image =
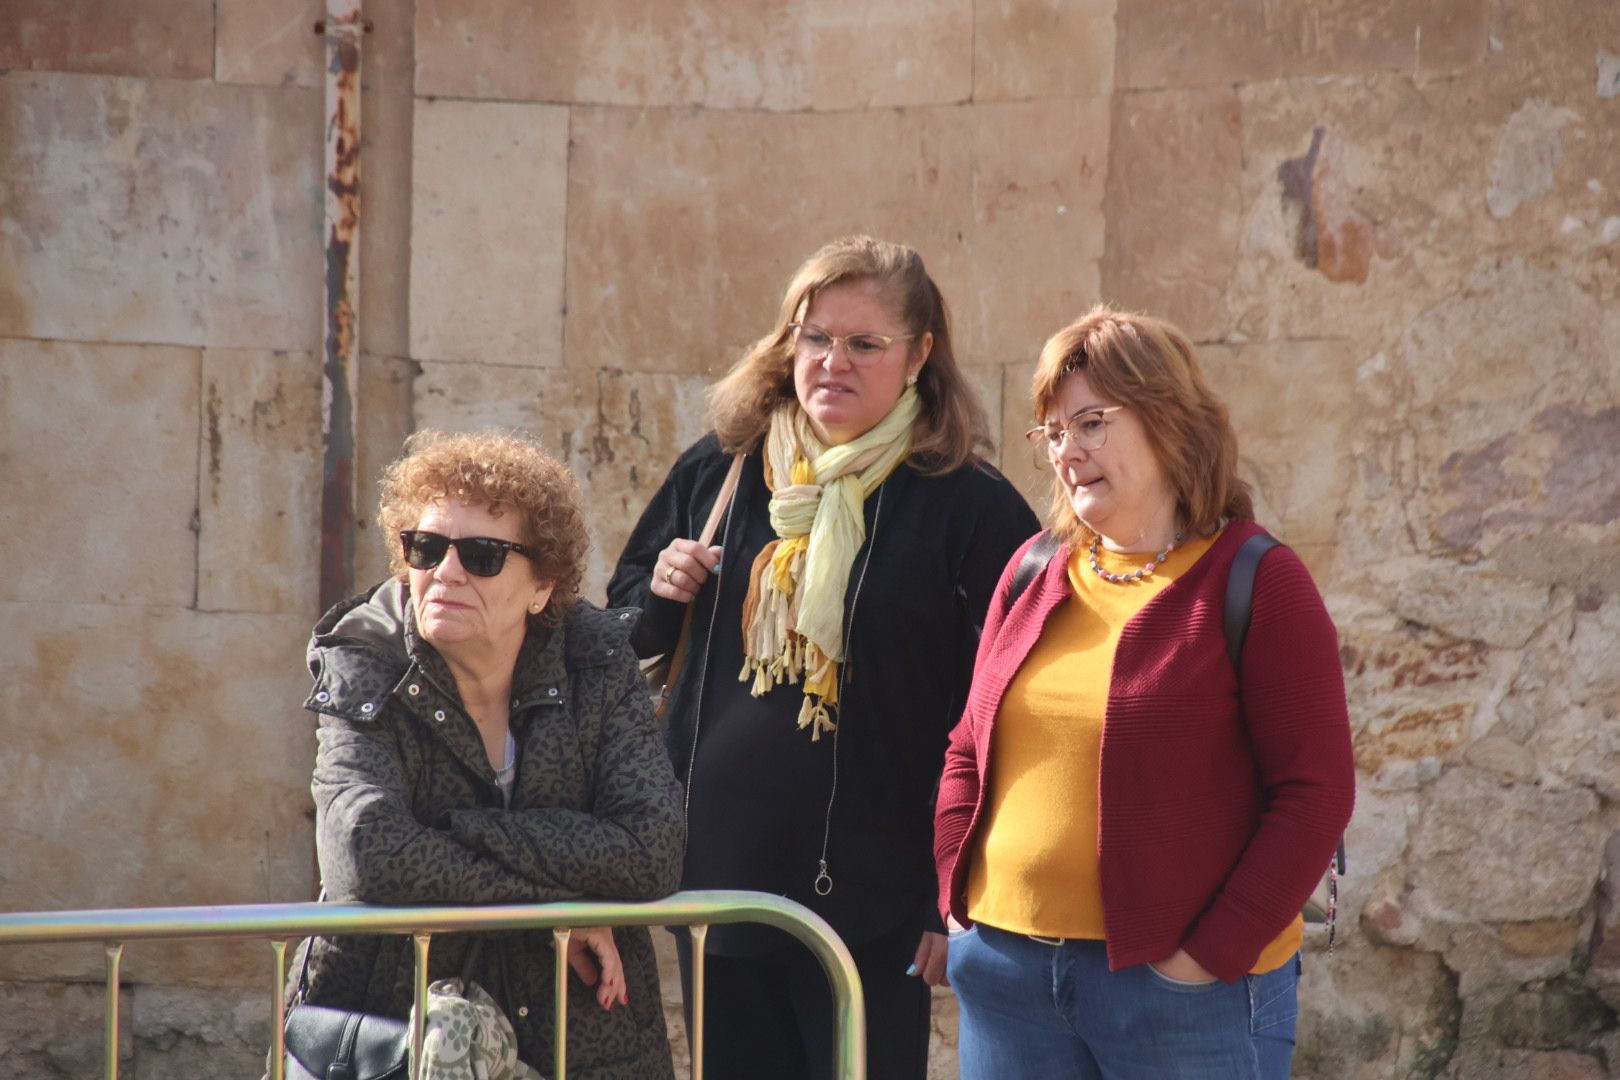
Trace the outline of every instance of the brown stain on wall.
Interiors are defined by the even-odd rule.
[[[205,435],[208,446],[208,465],[207,469],[210,498],[217,506],[220,496],[223,441],[221,426],[222,422],[222,402],[217,383],[209,382],[205,403]]]
[[[1457,702],[1434,707],[1409,710],[1378,732],[1364,730],[1353,741],[1356,766],[1367,772],[1375,772],[1388,760],[1410,760],[1442,756],[1463,743],[1474,704],[1466,702]]]
[[[1304,266],[1318,270],[1329,282],[1365,284],[1374,254],[1387,254],[1372,222],[1352,204],[1352,193],[1343,177],[1338,144],[1327,144],[1325,127],[1313,128],[1310,146],[1305,155],[1285,160],[1276,170],[1285,209],[1297,214],[1294,251]]]
[[[1299,214],[1295,235],[1295,254],[1305,266],[1313,269],[1318,266],[1318,241],[1312,189],[1316,162],[1325,134],[1325,127],[1318,126],[1313,130],[1310,146],[1304,155],[1286,160],[1278,167],[1276,174],[1281,186],[1281,195],[1285,210],[1291,207]]]
[[[1454,685],[1471,681],[1484,675],[1487,665],[1488,647],[1479,641],[1437,642],[1438,634],[1426,631],[1423,638],[1397,644],[1382,644],[1359,647],[1353,644],[1341,644],[1341,660],[1347,674],[1352,677],[1372,676],[1381,683],[1380,690]]]

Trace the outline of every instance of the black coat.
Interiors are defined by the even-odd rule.
[[[845,603],[846,653],[837,735],[816,741],[795,725],[803,688],[786,684],[757,699],[738,678],[742,668],[741,611],[752,561],[773,537],[760,457],[746,460],[735,498],[716,540],[724,549],[721,575],[711,577],[695,599],[690,650],[665,717],[665,739],[677,775],[687,787],[688,840],[682,888],[751,888],[788,896],[822,915],[848,942],[861,942],[903,925],[941,929],[933,904],[932,813],[947,738],[965,703],[980,626],[992,591],[1010,555],[1040,526],[1020,494],[992,467],[978,462],[944,476],[926,476],[904,464],[865,500],[866,541],[854,559]],[[679,633],[686,606],[654,596],[649,589],[658,554],[673,538],[698,536],[730,462],[712,433],[683,453],[637,523],[607,588],[610,604],[645,609],[631,642],[644,658],[670,651]],[[751,928],[715,926],[708,943],[713,952],[752,953],[770,947],[769,936]],[[816,891],[824,848],[830,892]]]

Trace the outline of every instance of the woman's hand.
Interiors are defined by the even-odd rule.
[[[916,950],[912,967],[909,972],[922,978],[928,986],[950,986],[946,972],[948,948],[947,935],[925,931]]]
[[[1150,965],[1160,974],[1177,981],[1193,983],[1216,981],[1216,977],[1195,960],[1183,949],[1178,948],[1173,954]]]
[[[677,538],[661,551],[655,564],[651,585],[653,595],[683,603],[690,603],[711,573],[718,569],[722,553],[721,546],[704,546],[693,539]]]
[[[569,965],[585,984],[596,988],[596,999],[604,1010],[611,1010],[614,1004],[628,1004],[628,998],[621,958],[610,928],[596,927],[571,930],[567,956]]]

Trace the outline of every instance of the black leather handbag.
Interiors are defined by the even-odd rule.
[[[285,1029],[286,1060],[285,1073],[287,1080],[408,1080],[410,1028],[408,1022],[355,1011],[299,1003],[288,1013]]]
[[[286,1080],[409,1080],[410,1022],[368,1013],[306,1003],[309,961],[313,943],[305,951],[293,1008],[288,1012],[284,1030]],[[464,958],[463,981],[469,980],[482,947],[482,939],[474,939]]]

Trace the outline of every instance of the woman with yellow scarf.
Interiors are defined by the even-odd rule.
[[[684,786],[689,833],[682,888],[753,888],[791,897],[823,916],[849,945],[860,971],[866,1001],[868,1076],[912,1080],[926,1076],[930,986],[943,983],[946,940],[933,904],[932,810],[947,734],[962,711],[980,626],[1002,566],[1039,523],[1019,493],[980,455],[990,447],[986,414],[956,363],[944,301],[915,250],[855,236],[825,246],[796,271],[772,327],[710,392],[710,433],[681,455],[643,514],[608,584],[609,602],[644,609],[632,642],[644,658],[671,652],[691,611],[688,650],[664,714],[666,743]],[[780,932],[757,926],[715,926],[707,934],[705,1077],[809,1079],[831,1076],[833,1015],[826,980],[812,954]],[[712,544],[697,540],[738,454],[741,472]],[[690,943],[677,934],[690,1014]]]

